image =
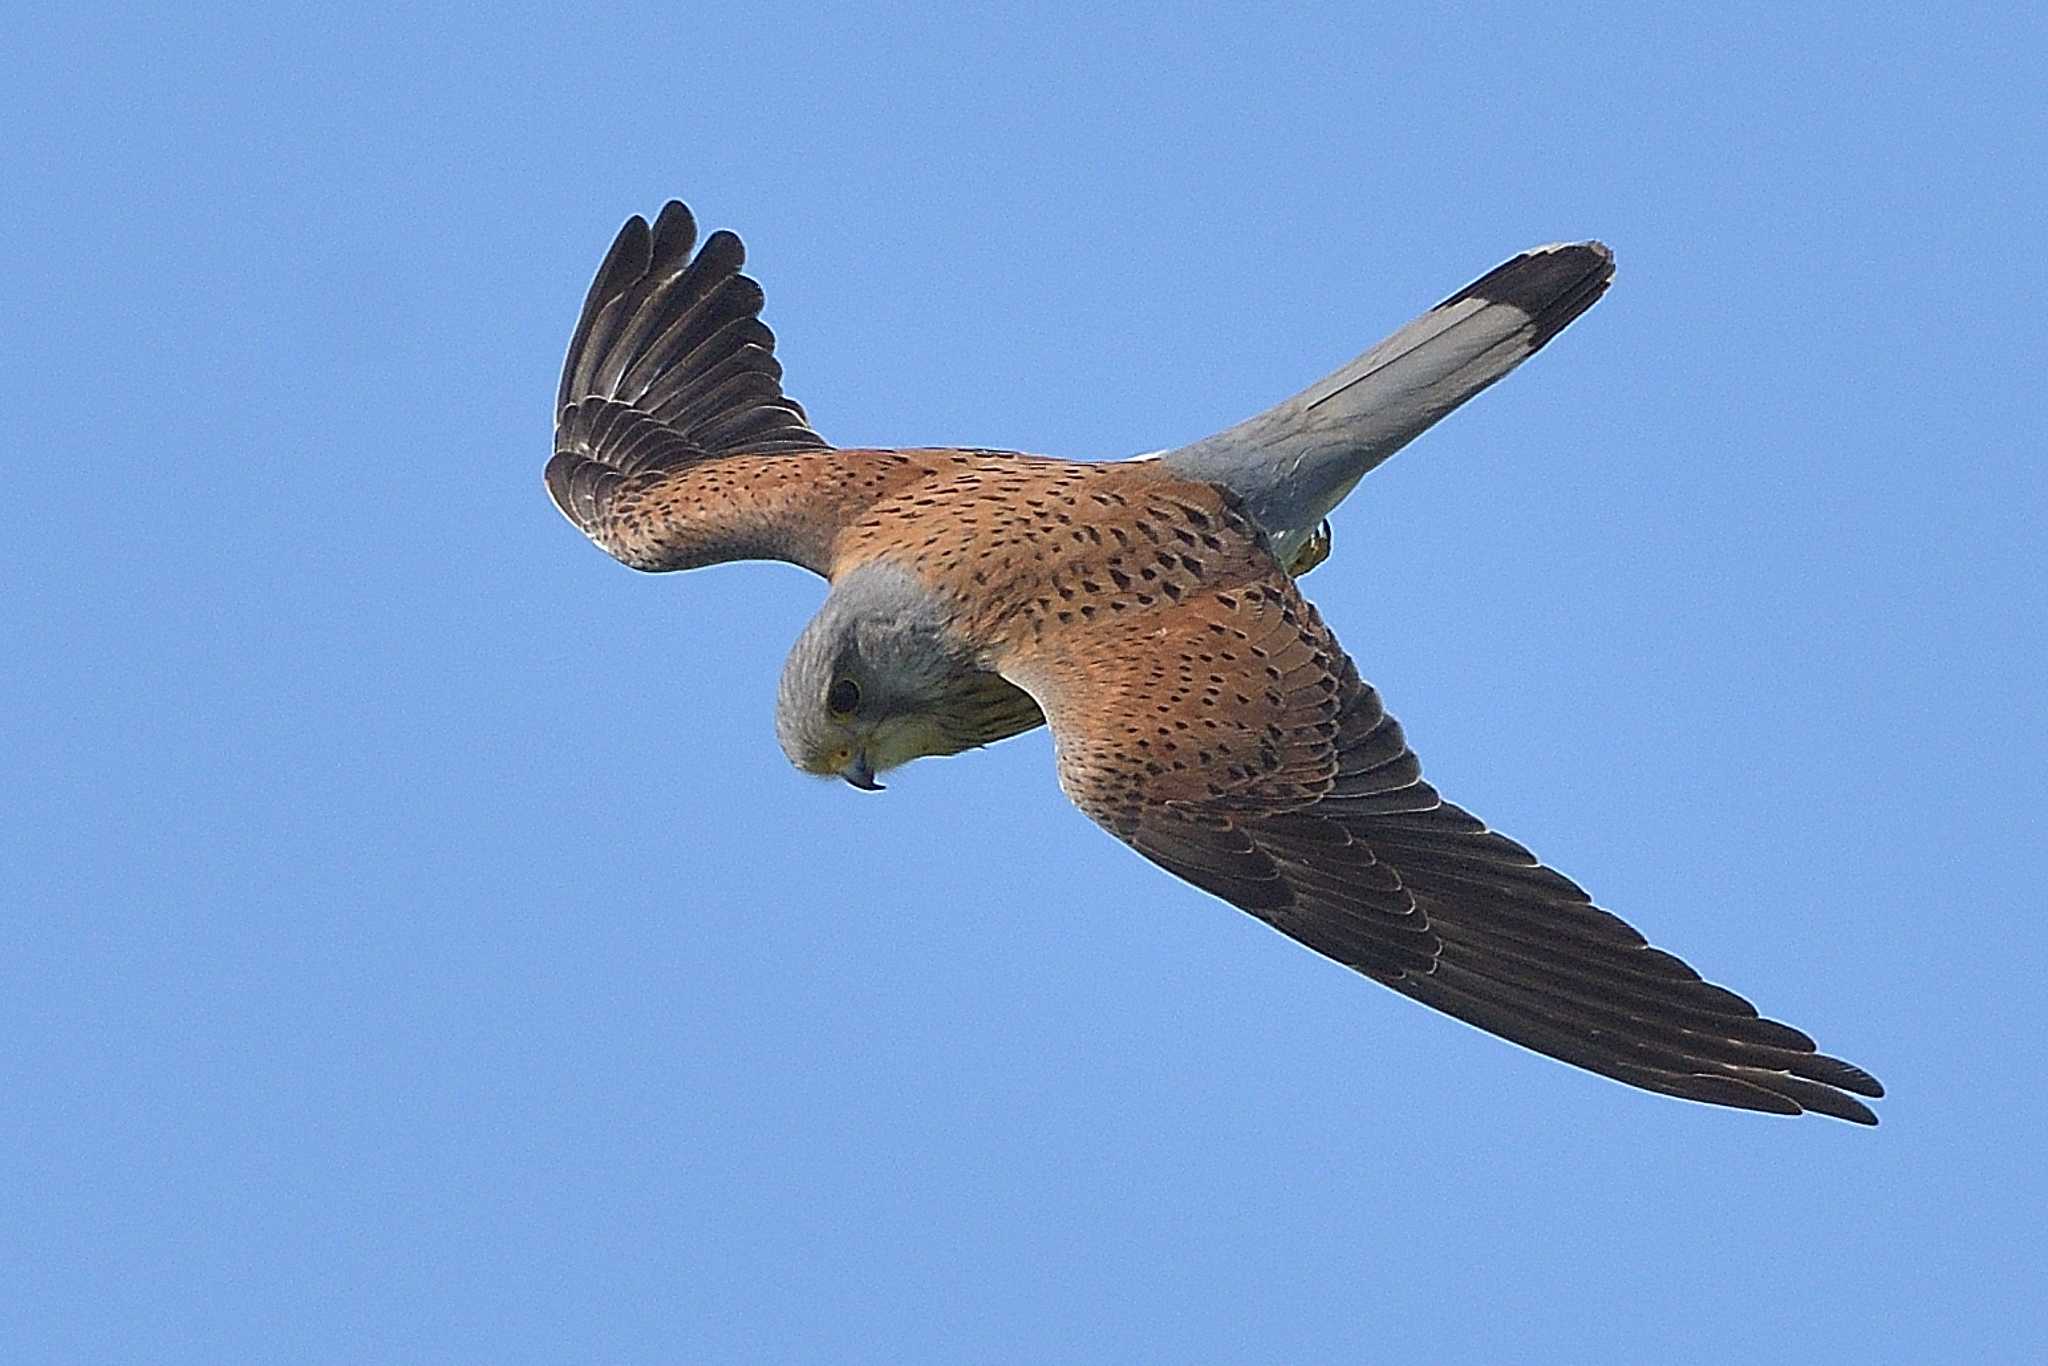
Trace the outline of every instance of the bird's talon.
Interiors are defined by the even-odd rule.
[[[1324,519],[1296,554],[1289,568],[1290,575],[1297,578],[1305,575],[1329,558],[1332,546],[1332,533],[1330,523]]]

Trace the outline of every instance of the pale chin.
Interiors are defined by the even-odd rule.
[[[867,756],[873,771],[880,773],[925,756],[950,752],[943,732],[931,718],[921,715],[899,715],[884,721],[868,739]]]

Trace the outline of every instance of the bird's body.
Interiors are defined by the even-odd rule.
[[[672,203],[653,227],[632,219],[597,274],[565,366],[549,488],[564,512],[612,555],[641,570],[674,570],[741,558],[787,559],[827,577],[833,590],[792,651],[778,693],[777,734],[797,766],[875,788],[874,774],[921,756],[953,753],[1051,722],[1062,788],[1081,810],[1146,857],[1316,950],[1415,998],[1528,1047],[1647,1089],[1744,1108],[1875,1121],[1855,1095],[1881,1095],[1876,1081],[1655,948],[1570,881],[1435,792],[1395,723],[1294,581],[1328,551],[1325,517],[1371,467],[1545,343],[1606,289],[1613,258],[1596,243],[1540,248],[1507,262],[1304,393],[1206,442],[1129,462],[1078,462],[999,451],[830,449],[786,396],[736,238],[715,233],[698,253],[688,212]]]
[[[959,603],[960,623],[991,656],[1019,656],[1044,643],[1047,631],[1181,599],[1205,586],[1269,572],[1275,563],[1261,533],[1218,486],[1182,478],[1159,462],[1078,462],[1000,452],[930,450],[850,454],[850,458],[899,462],[901,482],[856,515],[836,545],[830,578],[882,559],[903,564],[933,591]]]

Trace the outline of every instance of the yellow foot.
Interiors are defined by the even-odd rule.
[[[1325,561],[1330,556],[1332,545],[1332,534],[1329,522],[1325,519],[1297,553],[1289,567],[1289,573],[1297,578],[1305,575]]]

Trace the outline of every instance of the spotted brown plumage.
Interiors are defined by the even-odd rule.
[[[630,220],[598,271],[565,362],[548,488],[562,511],[604,549],[634,568],[668,571],[746,557],[790,560],[827,577],[833,591],[792,650],[778,695],[777,736],[798,766],[867,787],[897,763],[992,742],[1051,721],[1061,787],[1082,811],[1148,859],[1321,953],[1418,1000],[1527,1047],[1639,1087],[1720,1105],[1876,1122],[1859,1097],[1883,1094],[1877,1081],[1645,941],[1568,879],[1435,792],[1395,722],[1293,580],[1329,551],[1325,514],[1371,466],[1541,346],[1606,290],[1613,257],[1595,243],[1536,248],[1495,269],[1310,390],[1220,436],[1157,458],[1094,464],[980,449],[832,450],[787,395],[737,237],[715,233],[697,250],[689,212],[671,203],[653,225]]]
[[[1191,592],[1172,605],[1063,632],[1056,650],[1025,651],[1004,665],[1048,711],[1057,741],[1061,787],[1080,809],[1149,859],[1320,952],[1425,1003],[1538,1051],[1638,1086],[1687,1098],[1787,1114],[1810,1110],[1868,1124],[1876,1119],[1853,1095],[1880,1096],[1882,1088],[1863,1070],[1817,1052],[1809,1036],[1767,1018],[1592,903],[1580,887],[1439,795],[1425,780],[1399,726],[1286,575],[1271,565],[1259,579]]]

